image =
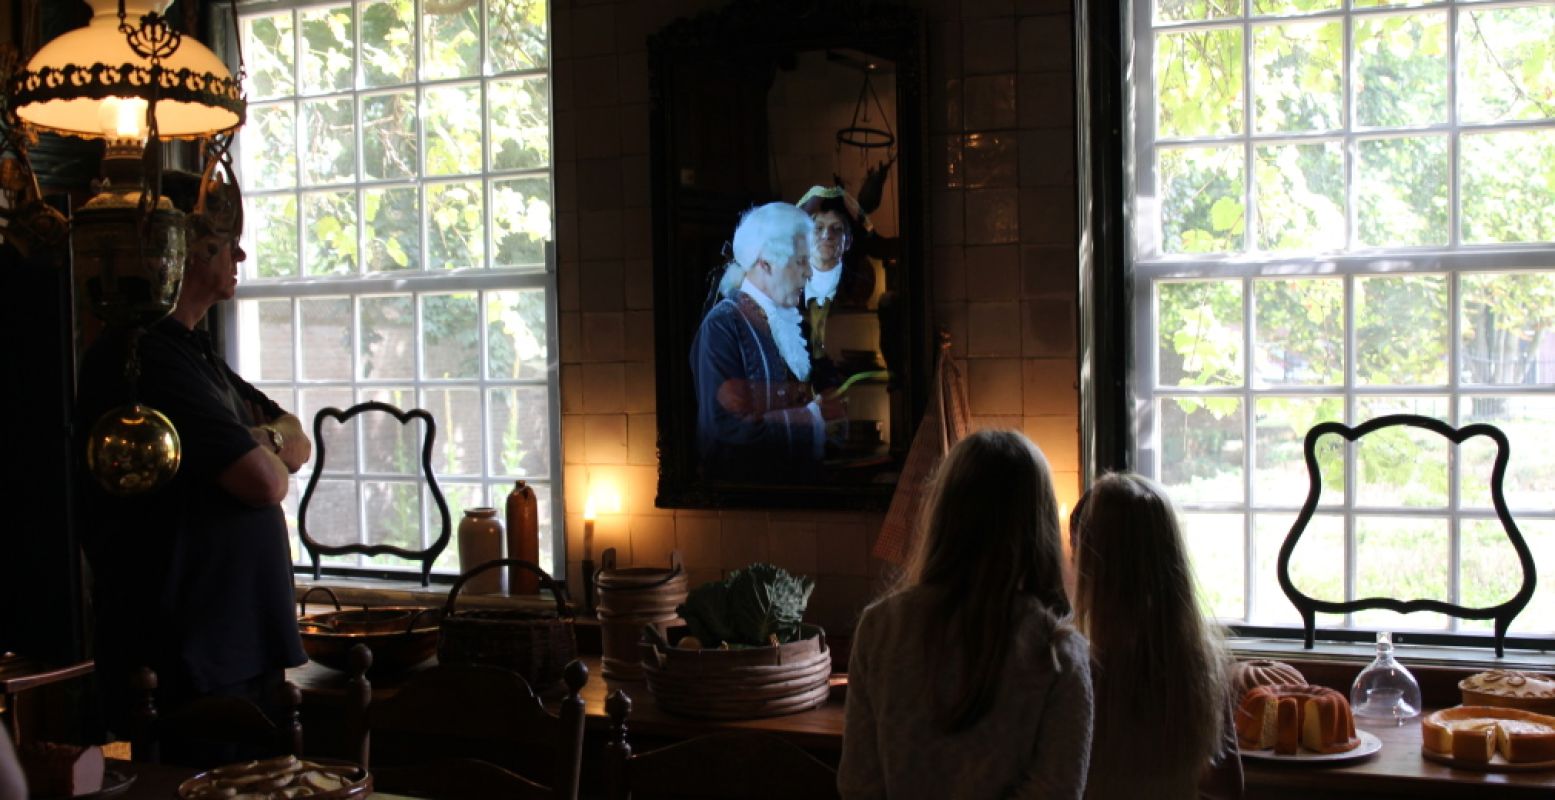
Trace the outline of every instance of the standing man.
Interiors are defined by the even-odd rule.
[[[287,669],[305,662],[294,611],[291,549],[281,502],[289,490],[289,476],[311,457],[311,444],[298,419],[235,374],[215,351],[201,323],[211,306],[234,297],[240,261],[241,199],[236,185],[212,182],[204,214],[189,214],[188,255],[181,291],[172,315],[147,329],[137,345],[141,371],[135,397],[169,417],[182,443],[182,462],[175,477],[159,488],[131,497],[110,496],[89,479],[84,493],[86,548],[92,566],[97,671],[110,727],[123,723],[131,674],[142,666],[152,667],[159,680],[158,704],[165,709],[203,695],[234,695],[269,707]],[[129,402],[130,390],[123,376],[129,330],[109,329],[88,349],[79,372],[78,419],[83,432],[106,411]],[[194,211],[200,177],[172,172],[163,179],[166,195],[185,213]]]
[[[812,273],[805,286],[803,309],[804,333],[809,344],[813,370],[810,383],[819,391],[838,386],[846,378],[838,362],[838,353],[828,351],[826,332],[830,312],[840,305],[864,309],[875,287],[874,267],[869,260],[858,254],[850,255],[856,242],[871,232],[871,224],[855,199],[839,186],[812,186],[796,205],[811,218],[813,224],[811,265]]]
[[[799,311],[809,273],[809,239],[813,223],[803,211],[786,203],[770,203],[745,213],[733,238],[733,255],[722,281],[724,297],[705,315],[691,347],[692,370],[698,402],[698,442],[704,476],[710,479],[761,482],[804,482],[816,478],[824,450],[827,422],[844,416],[843,403],[834,397],[813,394],[808,384],[812,365]]]

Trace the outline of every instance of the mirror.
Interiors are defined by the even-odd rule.
[[[885,508],[924,406],[928,358],[928,295],[923,277],[924,223],[920,119],[922,23],[919,11],[864,2],[788,3],[742,0],[725,9],[674,22],[650,39],[656,355],[661,507]],[[801,211],[776,209],[737,238],[736,231],[746,211],[775,202],[803,205]]]

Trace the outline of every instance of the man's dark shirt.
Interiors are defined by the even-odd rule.
[[[164,687],[180,683],[193,693],[205,693],[305,662],[293,609],[293,580],[286,522],[280,506],[250,507],[230,495],[216,482],[223,471],[256,445],[249,429],[284,413],[281,408],[232,372],[211,349],[208,337],[169,318],[151,328],[138,343],[141,373],[133,398],[165,414],[175,426],[183,450],[178,474],[164,486],[130,499],[110,496],[88,477],[84,491],[87,551],[93,567],[98,669],[108,683],[145,664],[156,670]],[[86,352],[79,375],[78,424],[83,435],[104,412],[129,402],[131,395],[123,375],[128,334],[110,329]]]

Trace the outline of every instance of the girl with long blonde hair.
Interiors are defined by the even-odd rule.
[[[868,607],[859,621],[852,648],[839,788],[844,797],[1081,797],[1090,745],[1092,699],[1085,639],[1064,620],[1070,609],[1063,587],[1063,559],[1055,493],[1046,459],[1024,435],[1009,431],[981,431],[956,444],[939,468],[928,497],[917,547],[895,591]]]
[[[1088,798],[1193,797],[1203,791],[1216,797],[1241,796],[1242,777],[1230,720],[1221,638],[1214,626],[1204,620],[1196,595],[1188,554],[1173,508],[1162,487],[1135,474],[1109,474],[1098,480],[1077,504],[1071,517],[1076,623],[1091,642],[1091,670],[1095,684],[1095,731],[1086,794]]]

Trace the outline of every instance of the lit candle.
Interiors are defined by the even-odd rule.
[[[595,523],[595,511],[593,499],[591,498],[585,504],[584,514],[583,561],[592,561],[592,547]]]

